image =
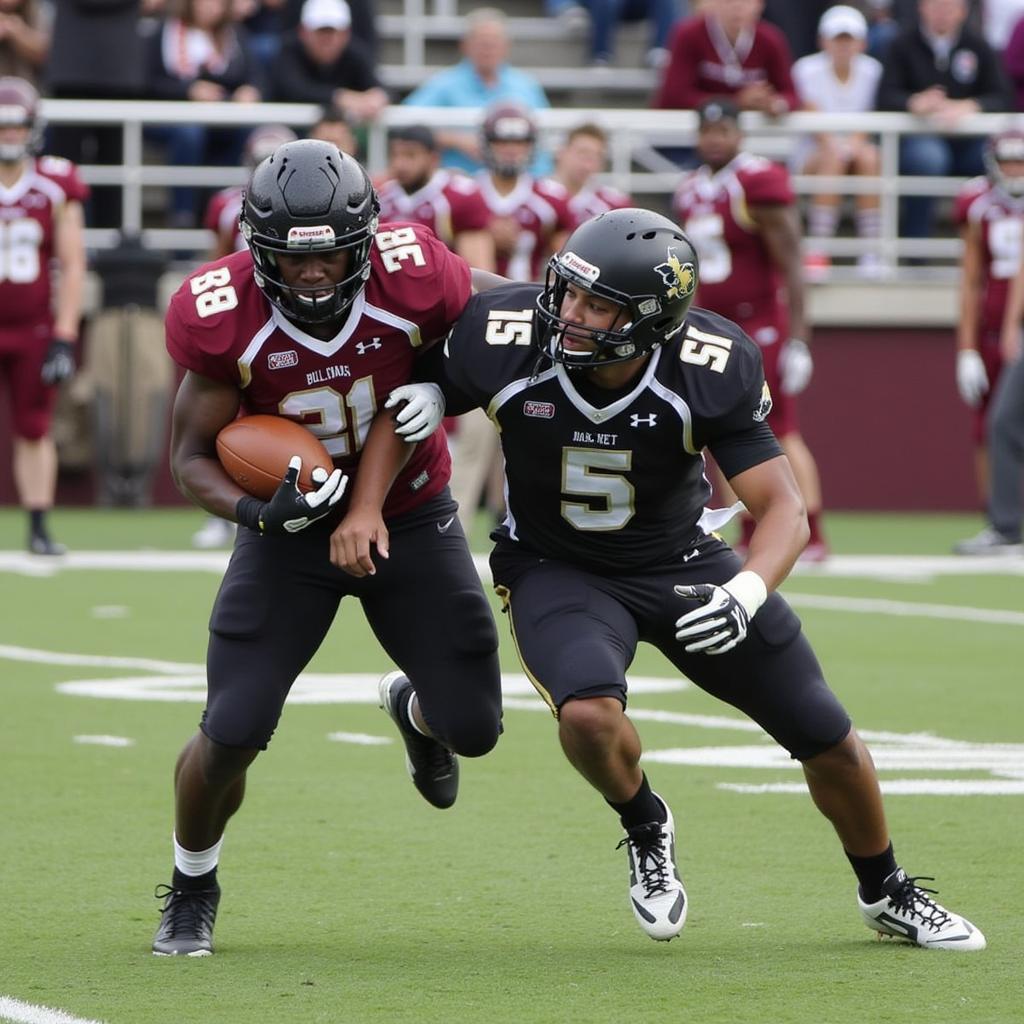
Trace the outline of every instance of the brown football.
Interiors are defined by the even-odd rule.
[[[333,469],[333,460],[321,442],[305,427],[289,419],[271,415],[252,415],[235,420],[220,431],[215,442],[219,459],[227,474],[243,489],[257,498],[270,500],[285,474],[291,457],[297,455],[303,459],[298,484],[303,493],[315,489],[311,476],[312,470],[319,466],[329,471]]]

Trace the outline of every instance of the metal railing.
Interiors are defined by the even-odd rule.
[[[184,185],[218,187],[244,182],[245,172],[239,167],[181,167],[145,162],[144,127],[154,125],[201,123],[214,126],[284,123],[301,130],[315,121],[321,109],[313,104],[260,104],[55,100],[44,100],[42,114],[52,124],[121,125],[124,157],[120,165],[82,165],[82,176],[89,184],[121,187],[121,228],[142,234],[145,245],[160,249],[205,251],[211,241],[208,231],[153,228],[143,230],[144,189]],[[876,194],[880,197],[881,253],[886,263],[894,266],[899,256],[954,261],[959,257],[960,241],[952,237],[913,239],[898,237],[899,198],[911,195],[954,196],[963,183],[963,178],[899,176],[899,141],[907,134],[935,134],[934,128],[912,115],[891,113],[833,115],[798,113],[774,121],[752,113],[741,116],[748,150],[786,161],[800,138],[816,132],[868,131],[880,141],[881,173],[876,177],[795,175],[796,193],[806,197],[817,193]],[[697,119],[692,111],[669,111],[572,108],[536,111],[543,145],[555,145],[568,129],[586,120],[598,121],[610,134],[610,161],[605,180],[645,201],[665,206],[682,173],[663,150],[693,146]],[[477,109],[417,108],[397,105],[387,108],[380,120],[368,128],[366,163],[372,174],[383,170],[386,162],[386,132],[390,125],[425,124],[438,128],[477,129],[482,114]],[[1019,123],[1019,115],[974,115],[948,135],[987,135]],[[815,246],[839,258],[858,254],[859,239],[839,238],[815,240]],[[89,228],[86,241],[91,248],[106,248],[116,243],[117,230]]]

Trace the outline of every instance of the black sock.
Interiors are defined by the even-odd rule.
[[[652,822],[663,823],[667,821],[667,812],[665,806],[650,788],[644,773],[638,792],[629,800],[620,804],[609,800],[605,801],[619,814],[621,823],[626,830]]]
[[[44,536],[46,532],[45,523],[46,509],[28,509],[30,524],[30,531],[32,536]]]
[[[867,903],[877,902],[883,895],[882,882],[897,870],[898,866],[895,860],[891,841],[886,850],[875,856],[859,857],[846,852],[847,857],[858,878],[862,900]]]
[[[422,735],[412,720],[411,701],[416,692],[410,687],[407,692],[407,694],[400,698],[396,709],[400,725],[404,731],[417,735]]]
[[[172,888],[184,891],[196,891],[212,889],[217,885],[217,867],[200,876],[192,876],[184,874],[175,866],[172,878]]]

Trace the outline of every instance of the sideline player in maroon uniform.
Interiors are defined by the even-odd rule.
[[[989,489],[986,418],[990,397],[994,392],[1003,363],[1000,348],[1000,338],[1011,281],[1019,270],[1024,252],[1024,132],[1007,130],[988,141],[985,158],[988,175],[967,182],[957,197],[954,215],[964,243],[963,249],[957,346],[956,380],[961,399],[972,408],[972,439],[975,446],[975,472],[980,501],[987,504]]]
[[[491,214],[481,195],[479,184],[469,176],[448,171],[439,167],[439,152],[433,131],[426,126],[413,125],[393,128],[388,135],[389,175],[378,187],[382,220],[398,220],[424,224],[440,239],[475,268],[487,271],[495,270],[495,242],[489,232]]]
[[[632,206],[631,197],[616,188],[596,182],[595,177],[605,170],[608,162],[608,141],[606,132],[598,124],[587,122],[572,128],[556,156],[556,165],[552,178],[564,187],[568,195],[568,204],[575,226],[608,210]]]
[[[556,250],[574,225],[568,206],[568,196],[563,186],[552,180],[534,178],[527,170],[533,159],[536,139],[536,126],[526,110],[518,105],[503,103],[493,107],[487,112],[482,128],[485,169],[475,175],[492,216],[491,229],[497,249],[497,270],[500,275],[514,280],[535,281],[539,279],[546,261],[552,252]]]
[[[761,348],[766,378],[774,399],[770,425],[789,459],[807,508],[811,534],[803,558],[818,561],[828,553],[821,525],[822,498],[817,465],[799,431],[795,397],[807,387],[814,369],[809,349],[800,248],[800,231],[787,172],[782,166],[741,151],[742,137],[738,123],[738,108],[729,100],[712,100],[700,107],[697,149],[704,164],[683,178],[672,201],[676,216],[699,253],[702,268],[698,304],[736,322]],[[748,541],[754,525],[750,517],[744,517],[742,546]]]
[[[209,955],[220,892],[215,874],[224,828],[243,798],[247,767],[268,744],[293,681],[319,647],[344,596],[356,597],[387,656],[400,668],[381,679],[380,702],[401,730],[414,785],[433,806],[449,807],[457,797],[458,755],[480,756],[492,748],[500,732],[500,687],[496,627],[447,489],[450,463],[442,430],[412,448],[395,437],[387,402],[416,395],[418,386],[407,386],[416,355],[445,335],[471,295],[471,269],[420,225],[378,223],[378,199],[362,166],[326,142],[306,140],[286,144],[254,170],[246,195],[241,224],[249,249],[202,267],[187,278],[168,306],[167,349],[186,372],[175,402],[170,462],[180,489],[205,510],[240,523],[235,548],[211,614],[207,661],[208,699],[199,730],[177,762],[173,880],[157,894],[166,901],[152,951],[162,955]],[[247,495],[226,476],[214,453],[217,433],[241,412],[285,416],[309,427],[334,457],[335,470],[313,476],[319,489],[304,497],[295,486],[298,458],[268,503]]]
[[[474,297],[445,343],[420,365],[440,383],[453,411],[483,407],[498,426],[506,462],[508,517],[496,534],[490,565],[525,671],[558,720],[558,738],[569,761],[620,817],[630,867],[629,898],[637,923],[652,939],[671,940],[684,926],[688,904],[676,862],[675,824],[667,802],[652,790],[642,767],[640,738],[626,711],[628,670],[641,640],[655,646],[686,678],[749,716],[801,763],[814,803],[832,823],[858,880],[857,906],[867,927],[932,949],[979,950],[985,937],[969,922],[937,904],[896,863],[872,758],[827,682],[796,615],[777,591],[808,537],[803,505],[791,471],[765,419],[771,404],[757,347],[734,323],[690,305],[699,273],[690,243],[674,223],[648,210],[624,209],[603,214],[578,228],[551,262],[546,287],[509,283]],[[758,522],[745,562],[716,537],[703,456],[709,447]],[[815,911],[815,940],[826,929]]]
[[[36,90],[22,78],[0,77],[0,373],[10,395],[13,430],[13,474],[20,502],[29,514],[28,550],[41,555],[61,555],[66,548],[51,539],[45,519],[56,498],[57,452],[49,433],[58,385],[75,374],[75,350],[80,323],[86,268],[82,204],[89,194],[74,165],[62,158],[35,155],[42,133]],[[56,260],[60,277],[55,313],[51,305],[51,263]]]

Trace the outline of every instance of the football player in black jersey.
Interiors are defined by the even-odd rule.
[[[827,683],[796,615],[777,592],[809,537],[805,509],[790,467],[765,420],[771,405],[757,345],[732,322],[690,305],[697,281],[697,256],[680,228],[650,210],[624,209],[602,214],[576,229],[549,265],[545,286],[508,283],[473,297],[432,367],[453,415],[481,406],[500,432],[506,466],[508,513],[491,556],[493,579],[510,615],[513,635],[525,671],[557,718],[560,742],[568,759],[620,816],[630,861],[630,902],[640,926],[653,938],[667,941],[681,932],[688,909],[676,863],[673,816],[640,769],[640,737],[625,712],[628,668],[640,639],[652,644],[695,684],[747,714],[801,762],[814,802],[835,828],[859,881],[858,904],[868,927],[930,948],[981,949],[985,938],[970,922],[938,905],[896,865],[872,758]],[[708,448],[757,523],[745,563],[711,531],[724,521],[704,508],[711,495],[701,452]]]

